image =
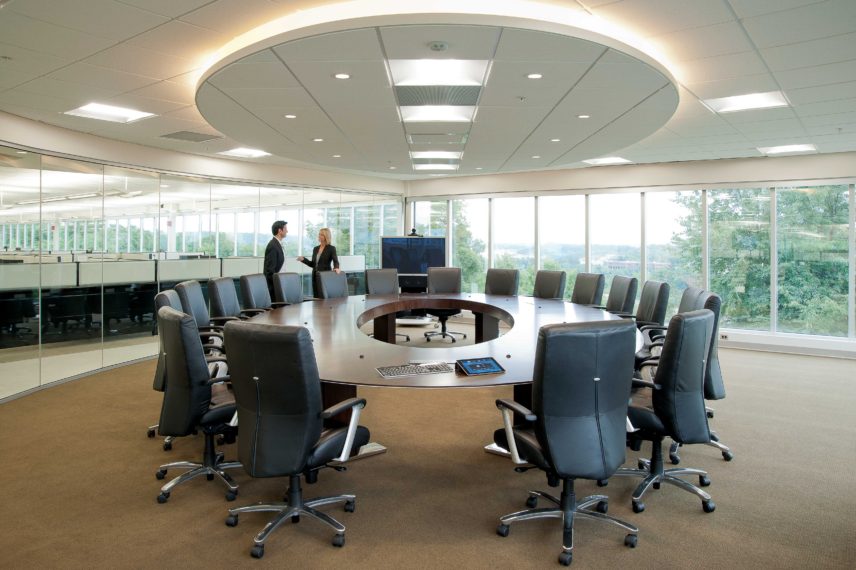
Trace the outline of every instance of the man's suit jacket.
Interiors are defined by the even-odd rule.
[[[266,246],[264,258],[263,272],[267,281],[272,300],[273,298],[273,274],[279,272],[283,265],[285,260],[284,252],[280,241],[274,236]]]

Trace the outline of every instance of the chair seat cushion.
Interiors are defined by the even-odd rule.
[[[236,409],[234,398],[229,402],[210,407],[208,411],[201,417],[199,424],[204,430],[214,433],[219,433],[232,418],[234,416]]]
[[[544,456],[543,451],[532,428],[516,427],[513,429],[515,441],[520,458],[546,471],[552,471],[553,469]],[[509,449],[505,429],[499,429],[494,432],[494,442],[499,446],[505,449]]]
[[[628,409],[628,418],[633,426],[640,431],[655,434],[666,435],[667,433],[664,425],[653,409],[652,392],[652,388],[640,388],[633,391],[630,405]]]
[[[347,428],[338,428],[323,430],[318,441],[310,453],[306,465],[306,469],[313,469],[321,466],[331,461],[340,455],[345,443],[347,432]],[[357,426],[351,451],[351,456],[362,446],[369,442],[370,436],[369,430],[363,426]]]

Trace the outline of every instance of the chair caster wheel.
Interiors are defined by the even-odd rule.
[[[509,525],[503,524],[499,524],[496,530],[497,535],[501,536],[502,537],[507,537],[509,533],[510,527],[509,529]]]
[[[157,501],[158,503],[163,504],[167,502],[170,496],[170,494],[165,492],[161,492],[157,497]]]
[[[335,534],[332,540],[332,545],[336,547],[340,547],[344,546],[345,542],[345,538],[344,534]]]
[[[722,451],[722,456],[725,461],[730,461],[734,458],[734,454],[730,451]]]
[[[454,343],[456,342],[456,339],[453,337],[450,337],[453,344]]]
[[[572,562],[572,552],[562,552],[557,559],[559,563],[565,566],[570,566]]]
[[[711,484],[711,480],[708,476],[700,475],[699,478],[699,486],[702,487],[706,487],[710,485]]]
[[[300,522],[300,516],[298,515],[293,515],[291,518],[291,520],[292,524],[296,524]]]
[[[715,504],[712,500],[707,500],[709,501],[703,501],[702,504],[703,509],[705,513],[713,513],[716,507]]]
[[[531,496],[527,498],[526,503],[527,508],[536,508],[538,503],[538,498],[535,496]]]
[[[637,545],[637,539],[638,541],[637,535],[633,534],[626,534],[624,542],[625,546],[629,547],[630,548],[635,548]]]
[[[672,465],[677,465],[679,464],[681,460],[679,456],[676,452],[674,453],[670,452],[669,455],[669,459]]]
[[[426,342],[430,342],[430,337],[426,337]]]
[[[163,449],[164,451],[168,451],[172,450],[172,442],[170,441],[164,441],[163,445]]]
[[[596,506],[596,511],[600,513],[606,514],[608,511],[608,502],[606,501],[599,501]]]
[[[346,512],[353,513],[355,510],[355,501],[346,501],[344,505],[344,511]]]
[[[212,473],[208,473],[207,475],[206,473],[206,478],[208,481],[212,481],[214,479],[214,475]]]
[[[632,504],[632,509],[634,513],[640,513],[644,511],[645,509],[645,505],[643,502],[639,501],[634,501]]]
[[[225,496],[226,500],[230,502],[236,500],[238,493],[237,489],[233,491],[226,491]]]
[[[264,546],[262,545],[257,545],[253,546],[250,553],[253,558],[261,559],[264,555]]]
[[[157,480],[163,480],[167,474],[167,470],[163,469],[161,469],[157,471],[155,475]]]
[[[231,514],[226,518],[225,522],[226,526],[233,527],[237,526],[238,524],[238,515],[231,515]]]
[[[646,469],[646,465],[644,461],[645,460],[639,459],[637,462],[637,468],[642,470]]]
[[[150,438],[154,438],[156,434],[156,430],[153,428],[149,428],[147,431],[147,437]]]
[[[660,482],[656,482],[652,484],[652,486],[655,490],[659,490],[661,488],[661,484]]]
[[[600,487],[606,487],[608,484],[608,480],[598,480],[597,482],[597,486]]]

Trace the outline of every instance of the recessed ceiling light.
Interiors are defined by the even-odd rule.
[[[334,158],[341,158],[341,155],[339,154],[335,154],[331,156]]]
[[[389,168],[390,170],[394,170],[397,168],[394,166],[390,166]]]
[[[409,154],[412,159],[460,159],[463,153],[459,151],[411,151]]]
[[[600,158],[592,159],[581,161],[588,164],[593,165],[609,165],[624,164],[632,162],[621,157],[604,157]]]
[[[312,141],[315,142],[323,142],[324,139],[322,138],[313,138]]]
[[[550,142],[560,142],[561,139],[557,138],[552,138],[554,139],[550,139]]]
[[[480,167],[476,167],[475,170],[481,170],[484,168]]]
[[[400,107],[403,122],[471,122],[476,108],[472,106],[442,105],[422,105],[420,106],[404,106]]]
[[[542,157],[539,155],[534,155],[530,158],[535,159],[539,159]]]
[[[238,147],[227,151],[219,152],[218,154],[226,156],[245,158],[257,158],[266,156],[270,156],[270,154],[262,150],[242,147]]]
[[[582,119],[586,119],[590,118],[590,115],[584,114],[580,114],[582,115],[578,115],[577,118]]]
[[[349,79],[350,77],[350,75],[346,73],[337,73],[333,76],[337,79]]]
[[[413,164],[412,166],[413,170],[458,170],[459,166],[458,164],[447,164],[440,163],[436,164]]]
[[[28,154],[26,151],[17,151],[16,150],[17,154],[23,155]]]
[[[154,114],[133,109],[97,103],[90,103],[81,107],[68,111],[63,114],[120,123],[127,123],[153,116]]]
[[[529,79],[540,79],[544,76],[542,74],[538,73],[530,73],[532,74],[528,74],[527,77]]]
[[[716,113],[726,113],[747,110],[770,108],[783,107],[788,106],[789,104],[783,93],[778,90],[773,92],[755,93],[735,96],[702,100],[702,103],[712,111]]]
[[[389,60],[390,70],[394,86],[479,86],[483,84],[489,61],[485,60],[424,59],[416,60]]]
[[[770,147],[758,147],[758,150],[762,153],[766,155],[797,153],[817,152],[816,146],[812,144],[794,144],[792,145],[786,145]]]
[[[169,185],[167,184],[160,184],[160,188],[169,188]]]
[[[287,119],[295,119],[296,117],[296,115],[292,114],[287,114],[283,116]]]

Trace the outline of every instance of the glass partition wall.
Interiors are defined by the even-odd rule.
[[[320,227],[330,227],[340,256],[363,256],[366,268],[379,267],[380,236],[404,234],[401,196],[316,188],[250,184],[116,167],[0,147],[0,400],[52,382],[156,354],[153,295],[186,279],[198,279],[206,292],[208,279],[260,272],[273,221],[283,219],[290,223],[284,246],[288,267],[295,269],[297,255],[311,255]],[[364,290],[362,270],[348,275],[354,293]],[[362,268],[362,257],[354,265]]]

